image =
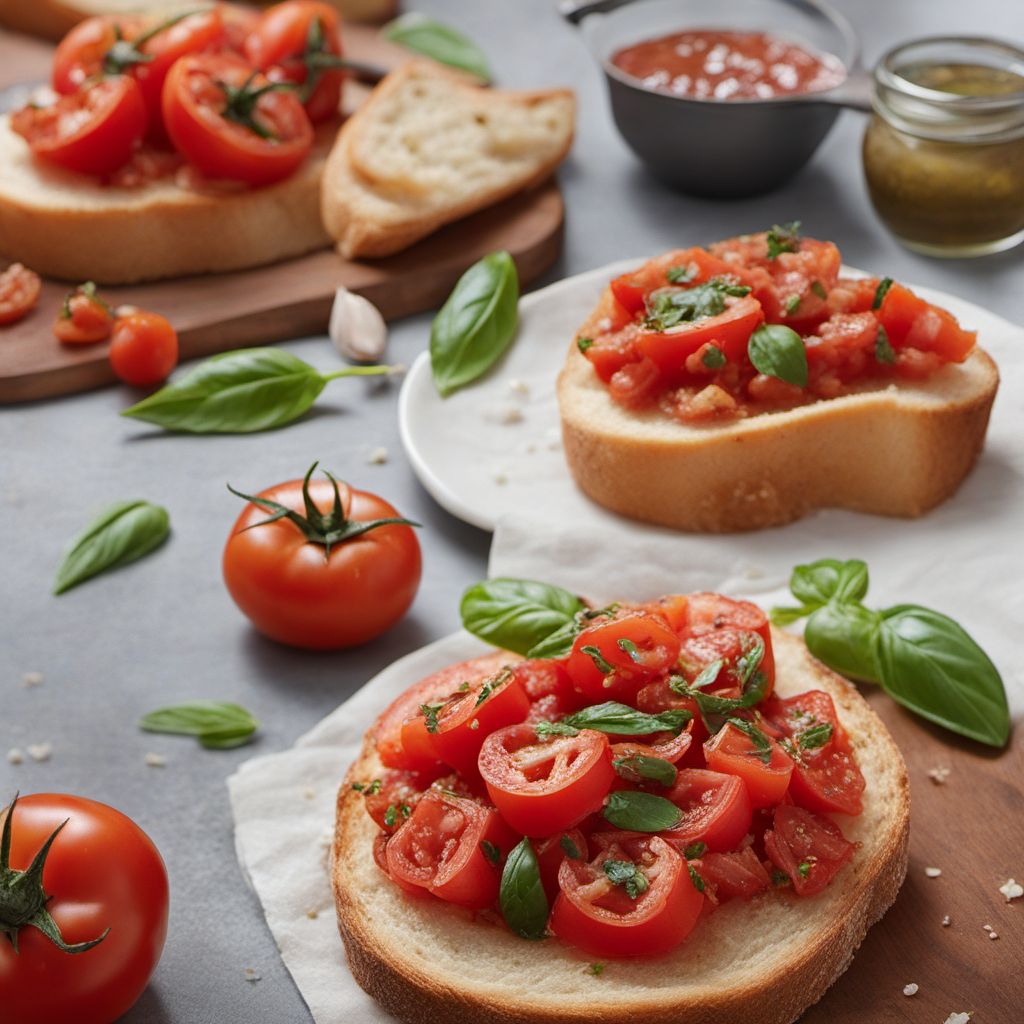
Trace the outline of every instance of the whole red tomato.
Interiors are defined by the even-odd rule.
[[[237,520],[223,552],[223,574],[228,589],[236,604],[262,633],[285,644],[312,649],[339,649],[371,640],[398,622],[410,607],[417,591],[421,574],[421,551],[409,520],[402,519],[391,505],[372,493],[357,490],[329,478],[311,482],[316,463],[302,480],[287,481],[253,497],[235,492],[250,501]]]
[[[0,938],[0,1017],[7,1024],[109,1024],[124,1014],[139,998],[159,960],[166,936],[168,909],[168,879],[162,858],[149,837],[127,817],[107,805],[71,795],[37,794],[20,799],[4,817],[4,845],[10,841],[9,863],[0,852],[0,931],[18,944]],[[34,886],[27,870],[52,836],[53,840]],[[26,888],[33,899],[25,906]],[[12,886],[20,891],[12,900]]]
[[[142,311],[138,311],[117,318],[113,325],[109,355],[111,367],[120,380],[137,387],[144,387],[162,382],[178,363],[178,335],[168,320],[158,314]]]

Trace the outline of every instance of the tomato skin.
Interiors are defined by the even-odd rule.
[[[386,833],[393,833],[405,820],[408,815],[402,812],[402,805],[412,810],[433,781],[430,773],[425,774],[410,771],[387,770],[378,778],[379,786],[371,784],[363,791],[364,802],[367,812],[377,825]],[[388,811],[393,805],[396,809],[397,815],[393,823],[387,823]]]
[[[236,180],[255,186],[268,185],[288,177],[302,164],[314,144],[313,128],[297,96],[290,92],[269,92],[260,97],[254,110],[259,122],[275,139],[261,138],[256,132],[223,116],[226,101],[222,82],[238,89],[248,82],[254,89],[270,84],[263,75],[255,75],[247,63],[228,55],[191,55],[178,60],[167,75],[162,92],[162,109],[165,127],[176,148],[201,172],[208,177]]]
[[[286,519],[263,525],[269,513],[250,503],[241,512],[226,543],[222,561],[224,581],[233,600],[259,631],[283,644],[318,650],[331,650],[362,644],[386,631],[405,615],[417,592],[421,574],[420,546],[411,526],[394,524],[382,526],[333,547],[327,559],[323,545],[307,542],[300,530]],[[396,509],[378,496],[339,483],[346,518],[359,521],[397,517]],[[263,491],[258,495],[303,513],[302,480],[292,480]],[[334,505],[334,491],[330,480],[310,480],[310,494],[318,509],[326,515]]]
[[[815,895],[823,890],[853,855],[854,845],[846,840],[838,826],[829,819],[799,807],[784,804],[775,808],[772,829],[765,833],[764,842],[766,851],[773,864],[789,876],[798,895],[805,896]],[[805,865],[805,872],[800,871],[800,864]]]
[[[764,644],[764,655],[759,669],[768,676],[769,682],[766,697],[771,694],[775,674],[770,621],[763,610],[751,602],[734,600],[715,593],[701,592],[689,596],[687,615],[687,632],[693,636],[700,636],[722,629],[735,629],[758,633]]]
[[[777,804],[782,800],[788,788],[794,765],[792,760],[778,744],[771,740],[770,763],[764,763],[758,755],[752,739],[731,723],[725,725],[717,734],[705,742],[705,757],[709,770],[735,775],[742,779],[750,795],[752,806],[756,809]]]
[[[37,158],[75,172],[103,176],[111,173],[126,163],[145,133],[147,122],[145,102],[137,83],[131,77],[120,75],[102,79],[70,95],[62,96],[52,105],[38,108],[24,107],[11,116],[11,128],[26,140],[33,155]]]
[[[706,885],[710,886],[718,901],[733,898],[747,899],[769,888],[772,882],[769,874],[752,849],[748,847],[741,851],[724,853],[706,853],[695,866]]]
[[[639,690],[646,682],[671,668],[677,660],[680,649],[680,639],[667,626],[662,618],[627,609],[620,612],[612,619],[595,619],[594,624],[581,631],[574,642],[566,667],[575,686],[589,698],[595,701],[618,700],[632,705]],[[584,647],[596,648],[600,658],[613,668],[611,672],[605,673]],[[632,644],[636,650],[635,657],[620,644]]]
[[[386,861],[389,875],[409,885],[416,885],[449,902],[476,909],[492,906],[497,899],[500,879],[500,867],[487,859],[480,845],[485,841],[497,846],[502,856],[507,855],[515,841],[515,836],[494,809],[467,798],[448,795],[431,789],[419,801],[411,815],[386,844]]]
[[[93,344],[106,340],[111,334],[114,320],[109,308],[95,293],[87,290],[88,286],[84,286],[71,294],[66,301],[66,308],[54,323],[54,333],[58,340],[66,344]]]
[[[491,799],[509,825],[522,834],[534,837],[544,837],[570,828],[600,809],[616,778],[607,735],[591,730],[582,730],[576,737],[556,736],[540,741],[530,725],[514,725],[493,732],[484,740],[479,756],[479,768]]]
[[[338,56],[342,55],[338,11],[328,4],[314,0],[287,0],[266,10],[259,19],[246,39],[244,46],[245,55],[254,66],[266,72],[272,80],[305,84],[309,71],[303,59],[313,20],[318,20],[324,37],[324,52]],[[338,116],[344,75],[340,69],[328,69],[322,72],[312,93],[305,103],[306,111],[314,123]]]
[[[131,820],[112,807],[77,796],[43,793],[19,798],[12,823],[11,867],[23,871],[61,821],[71,819],[52,845],[43,874],[43,888],[51,897],[48,909],[68,943],[90,941],[111,927],[104,941],[84,953],[71,955],[60,951],[34,927],[24,927],[19,934],[20,956],[7,941],[0,942],[0,1004],[6,1024],[107,1024],[121,1017],[138,1000],[159,960],[166,936],[168,911],[168,878],[162,858],[149,837]]]
[[[965,360],[976,345],[976,332],[964,330],[948,311],[932,305],[906,287],[894,283],[889,289],[878,312],[878,317],[884,327],[894,348],[906,347],[936,353],[942,360],[959,363]]]
[[[550,927],[556,936],[592,955],[611,958],[661,955],[677,947],[692,930],[700,915],[705,898],[693,885],[683,858],[660,837],[626,840],[623,849],[614,845],[603,851],[589,864],[565,858],[559,872],[560,894],[551,913]],[[603,863],[610,859],[630,859],[642,869],[656,864],[658,869],[647,891],[635,900],[609,882],[596,890],[604,876]]]
[[[573,828],[533,842],[534,849],[537,860],[543,886],[549,902],[549,906],[553,905],[560,892],[558,880],[561,864],[569,855],[564,845],[568,845],[579,853],[580,859],[588,860],[588,841],[579,829]]]
[[[25,267],[20,263],[11,263],[0,275],[0,326],[12,324],[25,317],[37,305],[41,289],[41,280],[39,275]]]
[[[663,838],[681,852],[695,842],[704,842],[710,852],[725,852],[735,849],[750,829],[752,820],[752,809],[748,791],[739,778],[711,770],[692,768],[685,768],[679,771],[675,785],[664,795],[683,810],[683,820],[673,828],[662,833]]]
[[[136,16],[118,17],[100,15],[83,20],[73,27],[62,39],[54,52],[51,77],[51,84],[55,92],[67,96],[78,91],[86,80],[96,76],[101,72],[104,58],[117,41],[119,31],[123,38],[130,40],[141,31],[142,19]]]
[[[167,319],[157,314],[139,311],[119,318],[114,322],[109,353],[111,366],[118,378],[129,385],[143,387],[160,383],[167,378],[178,362],[178,338],[176,332]]]

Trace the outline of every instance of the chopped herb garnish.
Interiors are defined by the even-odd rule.
[[[480,846],[485,857],[491,864],[496,866],[500,863],[501,857],[501,853],[499,847],[487,840],[482,840]]]
[[[614,672],[614,668],[603,656],[599,648],[593,645],[586,645],[581,648],[581,651],[589,656],[597,668],[602,674],[607,675]]]
[[[715,277],[705,283],[689,288],[668,287],[657,289],[648,296],[646,302],[647,313],[643,324],[646,328],[657,331],[666,331],[681,324],[720,315],[726,309],[726,297],[740,297],[749,294],[751,289],[730,277]]]
[[[785,313],[788,315],[795,313],[799,308],[801,304],[801,296],[794,294],[787,298],[784,304]]]
[[[734,717],[728,719],[728,723],[738,729],[751,739],[754,749],[752,753],[766,765],[771,764],[772,754],[772,745],[766,734],[751,722],[744,719]]]
[[[803,750],[809,750],[821,748],[831,740],[833,733],[833,726],[829,723],[825,722],[813,726],[800,734],[798,740],[798,747]]]
[[[512,673],[510,669],[505,669],[494,677],[485,682],[476,701],[475,707],[480,707],[491,695],[495,690],[499,688],[512,677]]]
[[[582,859],[582,854],[579,848],[569,835],[563,834],[560,839],[559,843],[561,848],[570,859],[577,860]]]
[[[428,733],[437,733],[439,728],[438,718],[438,714],[445,704],[440,704],[432,705],[424,704],[420,706],[420,710],[426,721],[426,728]]]
[[[352,789],[365,795],[375,795],[381,791],[382,783],[382,779],[373,779],[370,783],[356,782],[352,784]]]
[[[627,638],[622,638],[617,641],[618,648],[628,655],[632,661],[638,664],[642,664],[642,657],[635,643]]]
[[[788,874],[780,870],[777,869],[772,871],[771,880],[773,886],[780,887],[791,884],[791,880]]]
[[[594,343],[593,339],[586,337],[581,337],[577,339],[577,347],[581,353],[585,353]]]
[[[872,309],[877,310],[881,308],[885,298],[893,284],[893,280],[888,277],[884,277],[877,286],[872,304]]]
[[[796,251],[800,240],[799,232],[801,221],[793,221],[783,225],[774,225],[767,234],[767,259],[773,260],[783,253]]]
[[[613,761],[613,766],[618,774],[627,781],[639,784],[649,780],[665,786],[672,786],[676,781],[678,773],[674,765],[670,762],[664,759],[641,754],[633,754]]]
[[[600,962],[593,962],[588,967],[588,973],[596,977],[600,977],[603,973],[605,969],[605,964]]]
[[[823,300],[827,298],[827,291],[821,281],[816,280],[811,283],[811,291],[819,298]]]
[[[666,273],[667,280],[673,284],[687,283],[693,280],[700,271],[696,264],[691,262],[685,266],[674,266],[669,268]]]
[[[403,803],[389,805],[384,816],[385,827],[392,828],[396,825],[400,814],[403,819],[409,818],[412,809],[407,805]]]
[[[609,859],[604,862],[603,867],[605,874],[614,885],[623,886],[628,896],[635,901],[649,888],[649,882],[647,878],[633,862]]]
[[[896,359],[896,355],[883,325],[879,322],[875,345],[875,356],[877,361],[884,364],[891,365],[895,363]]]
[[[706,843],[702,841],[698,841],[687,846],[684,851],[684,856],[686,860],[696,859],[701,857],[705,853],[707,848]]]
[[[709,369],[719,369],[726,365],[727,358],[722,350],[714,345],[708,345],[705,349],[701,358],[702,364]]]
[[[463,681],[459,686],[456,692],[461,693],[467,692],[470,688],[470,683],[467,681]]]
[[[693,866],[693,865],[687,862],[687,866],[690,877],[695,888],[702,893],[705,891],[705,882]]]
[[[811,862],[807,861],[802,861],[798,867],[798,871],[801,877],[805,879],[809,876],[812,866]]]

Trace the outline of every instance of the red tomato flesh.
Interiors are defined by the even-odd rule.
[[[815,895],[823,890],[853,855],[854,845],[845,838],[836,824],[827,818],[796,806],[782,804],[775,809],[772,829],[765,833],[764,841],[766,851],[772,862],[791,879],[795,892],[803,896]]]
[[[733,850],[749,832],[752,819],[752,807],[747,789],[739,778],[712,770],[685,768],[679,771],[675,785],[664,795],[682,810],[683,817],[679,824],[663,833],[664,838],[680,851],[697,842],[703,842],[712,853]]]

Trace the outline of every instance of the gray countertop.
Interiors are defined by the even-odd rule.
[[[460,590],[484,574],[489,537],[442,512],[415,482],[399,445],[395,412],[397,386],[351,380],[332,383],[314,413],[292,427],[265,435],[194,438],[162,434],[116,416],[127,396],[117,388],[66,399],[0,410],[0,511],[4,582],[0,603],[0,803],[20,791],[69,791],[109,802],[137,820],[161,848],[172,878],[170,937],[153,983],[125,1021],[221,1024],[309,1020],[235,861],[225,779],[247,756],[284,749],[387,662],[456,628]],[[649,178],[621,144],[609,120],[601,77],[574,31],[559,21],[549,0],[418,0],[413,6],[460,25],[487,50],[502,85],[571,84],[580,96],[578,136],[572,157],[560,172],[568,207],[565,250],[549,281],[620,258],[713,239],[799,218],[808,234],[838,240],[848,263],[953,292],[1024,323],[1022,251],[970,262],[937,262],[905,252],[885,233],[868,205],[859,165],[862,116],[846,112],[809,167],[783,191],[753,200],[718,202],[676,196]],[[322,655],[297,652],[261,639],[238,613],[221,583],[219,556],[240,504],[224,488],[226,480],[248,492],[300,475],[315,458],[352,483],[379,492],[423,526],[424,580],[413,610],[396,629],[361,650]],[[170,508],[174,536],[155,556],[54,599],[48,591],[63,545],[106,502],[141,496]],[[1024,6],[999,0],[901,0],[844,0],[841,5],[862,35],[868,65],[897,40],[925,34],[989,32],[1024,40]],[[227,753],[203,752],[190,740],[141,734],[135,720],[154,707],[195,696],[238,700],[265,723],[255,746]],[[393,326],[391,359],[409,363],[427,341],[429,317],[420,315]],[[322,368],[337,364],[323,337],[295,342],[292,351]],[[51,760],[10,766],[3,757],[8,748],[51,742]],[[385,465],[369,465],[366,454],[381,445],[391,453]],[[144,765],[150,751],[167,756],[163,770]],[[22,687],[25,672],[42,672],[42,686]],[[247,982],[246,967],[261,977]]]

